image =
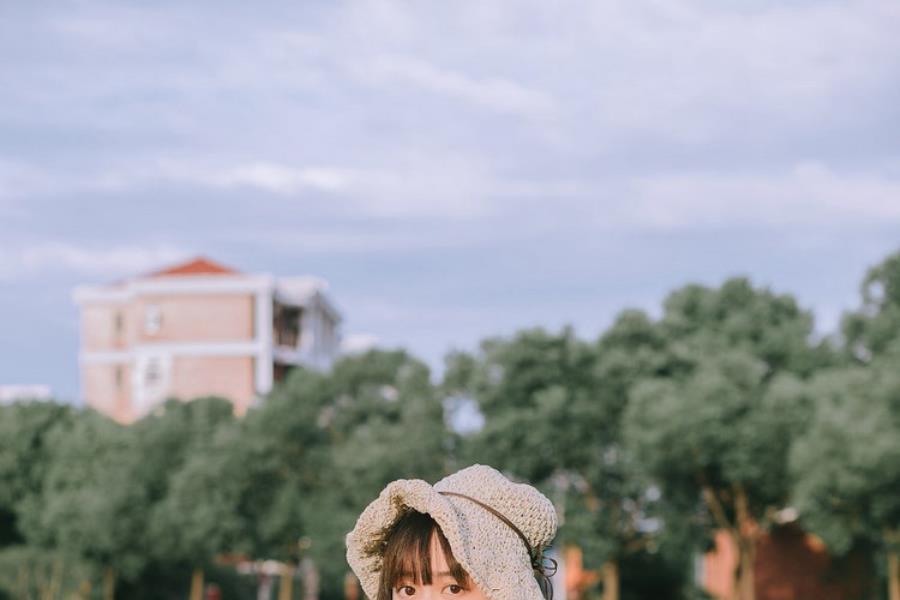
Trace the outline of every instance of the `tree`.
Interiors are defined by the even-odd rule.
[[[843,348],[852,365],[859,367],[842,369],[819,379],[812,391],[820,399],[812,429],[799,445],[793,458],[799,479],[795,494],[805,510],[804,520],[839,552],[845,552],[855,541],[867,540],[885,548],[890,600],[900,600],[900,537],[896,502],[892,500],[900,495],[900,481],[897,477],[898,417],[900,413],[896,373],[900,364],[900,252],[895,252],[868,270],[860,286],[861,307],[845,314],[842,322]],[[814,463],[815,452],[828,452],[831,460]],[[821,439],[814,439],[815,432],[821,433]],[[838,453],[838,444],[846,447]]]
[[[856,311],[845,314],[842,323],[845,349],[850,356],[858,362],[864,364],[880,354],[900,352],[900,251],[889,256],[880,263],[869,269],[860,287],[862,302],[861,307]]]
[[[10,573],[0,585],[0,597],[7,590],[16,597],[29,595],[34,586],[52,591],[61,585],[64,576],[84,576],[84,565],[71,560],[67,561],[69,569],[63,574],[60,554],[57,550],[30,544],[27,509],[44,498],[46,474],[53,464],[55,431],[70,425],[79,415],[68,406],[47,401],[29,401],[0,407],[0,562],[5,563]]]
[[[188,565],[194,568],[191,587],[192,598],[199,597],[203,579],[203,569],[217,553],[225,551],[235,535],[237,515],[233,513],[230,493],[233,489],[235,476],[240,477],[240,470],[219,477],[230,456],[219,452],[235,426],[232,403],[222,398],[205,397],[185,402],[172,398],[131,427],[136,453],[142,464],[134,473],[134,483],[145,491],[148,517],[144,550],[155,563],[169,565]]]
[[[0,547],[26,542],[20,518],[22,503],[41,496],[46,471],[51,463],[51,445],[48,441],[54,430],[67,424],[74,416],[70,407],[52,402],[23,402],[0,407]]]
[[[155,555],[159,560],[189,564],[194,567],[191,588],[191,600],[200,600],[203,588],[204,572],[218,555],[247,546],[247,532],[253,528],[241,509],[240,499],[247,480],[245,464],[234,449],[239,442],[239,427],[236,423],[224,422],[219,424],[209,439],[194,441],[190,452],[182,465],[171,473],[166,497],[153,507],[150,528],[153,534]]]
[[[59,550],[106,570],[105,579],[106,597],[112,598],[113,577],[119,573],[132,578],[143,568],[147,558],[142,543],[146,525],[146,497],[143,489],[134,482],[134,472],[138,464],[133,454],[128,430],[93,411],[80,412],[64,426],[56,427],[48,439],[49,452],[40,495],[31,498],[22,508],[23,528],[29,543],[52,550]]]
[[[691,284],[669,295],[659,326],[670,350],[682,365],[676,373],[647,378],[633,388],[625,419],[626,435],[639,463],[658,481],[667,497],[698,497],[710,517],[709,527],[728,531],[740,557],[734,576],[734,597],[746,600],[755,598],[753,568],[757,538],[788,500],[790,481],[786,466],[791,439],[800,431],[811,410],[800,380],[834,359],[828,345],[811,346],[812,322],[811,314],[799,308],[792,297],[754,288],[746,279],[728,279],[718,290]]]
[[[613,600],[619,597],[620,562],[646,545],[650,536],[646,524],[651,498],[645,484],[634,476],[633,464],[621,444],[621,416],[626,405],[628,389],[637,376],[663,372],[672,367],[658,351],[663,342],[645,314],[627,310],[595,346],[579,341],[569,327],[556,334],[539,329],[522,331],[508,339],[494,338],[482,341],[478,355],[458,354],[449,355],[444,387],[447,396],[464,396],[475,401],[484,418],[484,428],[464,439],[464,456],[468,461],[484,461],[544,488],[564,515],[558,538],[559,543],[578,545],[590,563],[602,566],[604,599]]]
[[[262,406],[247,416],[248,441],[254,449],[252,455],[268,463],[262,471],[271,474],[267,491],[274,501],[263,504],[267,516],[262,517],[263,530],[270,530],[269,544],[280,535],[283,546],[291,542],[295,552],[301,535],[310,543],[307,551],[321,571],[325,597],[342,597],[341,583],[346,572],[344,535],[351,530],[359,514],[389,481],[399,478],[421,478],[432,482],[444,474],[448,435],[444,422],[443,408],[431,384],[427,366],[402,351],[375,350],[341,359],[328,374],[295,369],[287,381],[272,392]]]
[[[900,382],[899,359],[879,361],[867,367],[851,367],[822,373],[810,384],[811,394],[817,401],[812,424],[796,443],[791,454],[790,468],[797,480],[792,495],[804,525],[822,538],[833,552],[842,555],[858,544],[873,543],[886,549],[889,600],[900,600]]]

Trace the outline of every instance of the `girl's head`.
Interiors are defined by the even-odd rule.
[[[542,553],[557,532],[557,515],[553,503],[530,484],[514,482],[492,467],[476,464],[445,477],[433,485],[421,479],[400,479],[390,482],[363,511],[352,530],[346,534],[347,559],[369,600],[423,599],[498,600],[543,600],[553,594],[549,579],[553,572]]]
[[[454,557],[449,543],[438,525],[430,515],[409,509],[396,523],[385,538],[380,581],[377,600],[418,599],[437,599],[486,600],[486,596],[481,592],[463,568]]]

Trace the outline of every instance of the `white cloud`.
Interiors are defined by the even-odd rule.
[[[121,166],[88,177],[87,187],[118,191],[124,191],[154,182],[172,182],[221,189],[247,188],[288,197],[302,197],[307,190],[331,194],[335,213],[381,218],[407,218],[430,217],[465,218],[482,216],[492,211],[491,195],[495,185],[481,163],[473,159],[437,153],[422,152],[390,157],[377,157],[381,165],[372,167],[302,166],[256,160],[214,165],[189,159],[145,161],[137,167]]]
[[[185,183],[216,188],[231,188],[246,187],[283,195],[291,195],[310,189],[327,192],[335,192],[347,186],[355,177],[353,170],[323,166],[294,166],[273,162],[258,160],[236,163],[229,166],[212,165],[205,162],[188,160],[159,159],[154,161],[143,161],[136,166],[121,165],[95,175],[91,183],[97,187],[114,190],[123,190],[144,185],[148,183],[163,181]]]
[[[622,223],[658,229],[683,229],[731,226],[768,226],[772,227],[818,225],[874,224],[890,222],[900,224],[900,181],[870,174],[838,173],[820,163],[804,161],[785,173],[774,174],[708,173],[680,173],[645,176],[633,183],[630,196],[621,209]]]
[[[170,173],[175,178],[183,178],[190,181],[221,187],[229,187],[248,186],[279,194],[294,194],[304,189],[313,189],[329,192],[337,191],[347,186],[354,178],[353,171],[331,167],[295,167],[269,162],[253,162],[239,165],[232,168],[202,172],[185,170],[180,172],[176,170]]]
[[[88,44],[118,49],[132,47],[137,43],[150,41],[154,31],[153,27],[137,27],[138,17],[147,18],[152,15],[146,12],[141,15],[131,11],[122,13],[120,7],[117,15],[91,16],[71,16],[52,19],[49,24],[50,30],[71,38],[82,44]],[[157,33],[155,41],[160,41]]]
[[[378,344],[379,340],[377,335],[366,333],[352,333],[354,334],[345,335],[341,341],[341,353],[346,354],[361,353],[373,348]]]
[[[428,249],[460,247],[472,242],[472,236],[461,235],[455,236],[452,240],[432,235],[422,235],[422,231],[394,231],[371,228],[341,228],[331,229],[323,227],[315,228],[277,229],[269,228],[258,230],[248,228],[217,232],[222,240],[244,243],[275,249],[282,252],[293,252],[301,255],[318,254],[337,256],[349,254],[367,254],[381,252],[408,252]]]
[[[15,200],[31,194],[48,192],[52,190],[54,186],[53,178],[50,173],[37,166],[18,161],[10,160],[0,157],[0,211],[22,214],[21,206],[17,206]]]
[[[101,275],[108,278],[124,275],[136,274],[163,266],[183,259],[193,253],[183,248],[170,245],[141,246],[125,245],[106,247],[81,245],[62,242],[42,242],[11,249],[4,249],[0,254],[0,279],[11,280],[49,270],[61,270],[92,276]]]
[[[103,191],[126,192],[159,182],[178,182],[217,188],[252,187],[273,193],[288,194],[307,188],[334,190],[342,185],[346,176],[339,170],[315,167],[311,168],[295,167],[261,161],[244,162],[225,167],[209,165],[198,161],[140,158],[130,162],[118,161],[98,169],[52,169],[42,165],[0,160],[0,198],[20,198],[68,193]]]
[[[545,91],[531,88],[507,78],[497,77],[476,78],[463,72],[439,67],[419,57],[382,55],[363,65],[357,72],[363,79],[389,85],[400,83],[412,84],[428,91],[448,96],[502,113],[508,113],[526,117],[547,118],[555,112],[556,103],[551,94]]]

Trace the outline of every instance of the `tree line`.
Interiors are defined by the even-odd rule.
[[[861,551],[870,558],[879,582],[870,598],[900,598],[900,252],[870,269],[862,282],[860,305],[844,314],[839,331],[829,336],[816,335],[812,314],[791,297],[734,277],[715,287],[689,284],[668,294],[657,318],[639,310],[624,310],[596,340],[580,339],[570,327],[554,332],[538,328],[483,340],[475,351],[449,353],[442,378],[436,382],[424,363],[403,350],[376,350],[342,358],[328,373],[297,369],[242,419],[225,399],[170,400],[137,423],[125,428],[94,412],[54,403],[22,403],[0,407],[0,598],[198,598],[204,581],[216,580],[227,598],[253,597],[255,583],[236,575],[228,559],[274,559],[286,566],[278,598],[291,598],[294,568],[313,565],[322,600],[346,597],[344,537],[365,505],[393,478],[420,478],[432,481],[474,461],[489,464],[538,485],[557,505],[562,520],[556,547],[577,546],[598,577],[581,596],[617,600],[702,598],[691,577],[691,558],[708,547],[714,532],[726,532],[738,553],[733,583],[735,600],[754,600],[754,566],[759,538],[788,517],[822,539],[835,558]]]

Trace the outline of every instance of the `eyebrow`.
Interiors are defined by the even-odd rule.
[[[444,571],[440,572],[434,573],[432,574],[441,577],[448,577],[452,576],[452,573],[448,571]],[[413,578],[413,573],[404,572],[399,575],[405,578]]]

